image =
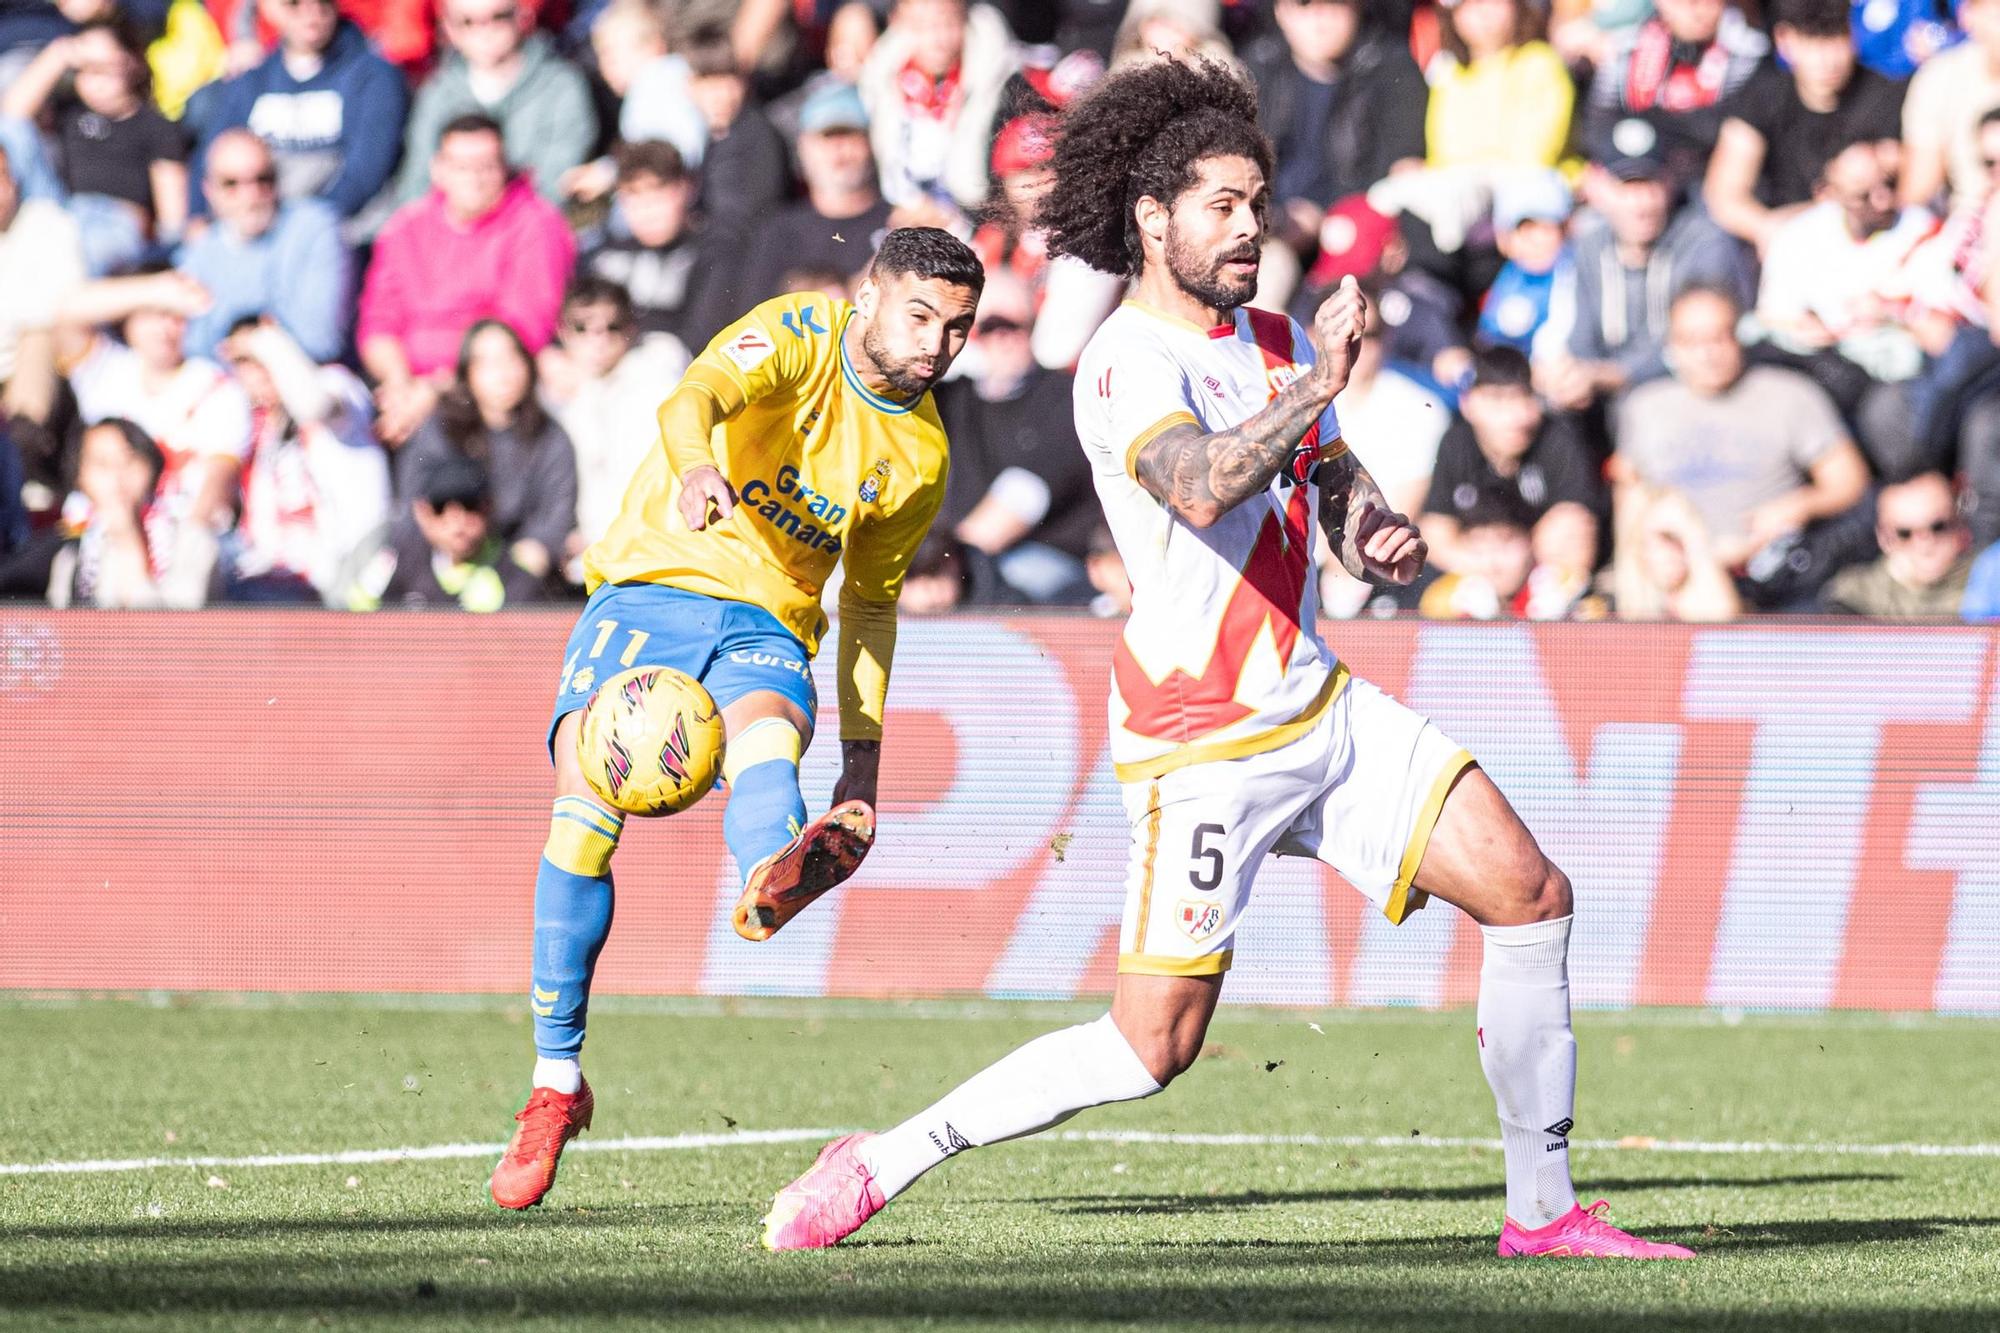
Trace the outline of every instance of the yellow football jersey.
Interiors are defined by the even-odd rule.
[[[748,404],[713,429],[707,453],[740,497],[731,518],[694,533],[676,509],[680,485],[668,449],[688,457],[687,441],[666,441],[640,466],[606,535],[585,553],[589,588],[605,582],[654,582],[767,609],[815,652],[826,623],[820,604],[826,580],[844,557],[847,590],[868,601],[894,603],[910,562],[942,503],[948,463],[947,439],[930,395],[902,404],[868,390],[846,356],[841,337],[854,307],[817,293],[788,295],[763,303],[718,335],[690,367],[682,387],[729,381]]]

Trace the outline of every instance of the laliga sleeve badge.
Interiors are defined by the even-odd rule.
[[[771,339],[758,327],[752,325],[746,327],[721,348],[722,352],[742,370],[747,372],[768,358],[776,349]]]
[[[879,499],[883,486],[891,477],[891,465],[887,459],[877,459],[871,472],[861,483],[858,493],[859,500],[863,503],[874,503]]]

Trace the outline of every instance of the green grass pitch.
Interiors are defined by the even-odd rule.
[[[2000,1025],[1942,1020],[1748,1018],[1734,1024],[1678,1012],[1582,1015],[1579,1141],[1643,1136],[1792,1145],[1740,1154],[1579,1147],[1573,1154],[1585,1200],[1608,1195],[1615,1222],[1704,1251],[1694,1265],[1497,1261],[1492,1252],[1502,1209],[1498,1152],[1423,1140],[1496,1133],[1466,1014],[1223,1011],[1199,1065],[1162,1098],[1080,1116],[1068,1129],[1394,1137],[1394,1146],[1028,1141],[969,1154],[932,1174],[839,1250],[775,1256],[756,1248],[756,1225],[770,1193],[809,1162],[815,1143],[571,1154],[545,1207],[506,1215],[484,1201],[487,1158],[291,1166],[173,1167],[87,1174],[0,1174],[0,1327],[11,1328],[1202,1328],[1641,1330],[2000,1330],[2000,1156],[1855,1155],[1797,1150],[1797,1144],[2000,1143]],[[515,1003],[15,1001],[0,1004],[11,1052],[0,1162],[308,1153],[502,1140],[529,1072],[528,1028]],[[1095,1011],[1076,1007],[762,1002],[600,1003],[588,1063],[599,1098],[593,1138],[887,1124],[1034,1033]]]

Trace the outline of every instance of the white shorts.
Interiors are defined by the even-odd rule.
[[[1133,834],[1118,972],[1157,975],[1214,975],[1230,967],[1234,937],[1262,859],[1270,852],[1313,857],[1332,867],[1397,924],[1427,900],[1414,878],[1450,787],[1474,759],[1425,718],[1363,680],[1350,679],[1307,734],[1276,749],[1240,758],[1191,764],[1154,779],[1121,784]]]

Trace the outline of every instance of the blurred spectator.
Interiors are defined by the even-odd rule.
[[[970,242],[991,275],[1005,271],[1025,283],[1032,297],[1032,350],[1037,363],[1052,370],[1071,370],[1089,338],[1123,297],[1126,283],[1067,256],[1050,259],[1048,233],[1039,223],[1040,204],[1053,182],[1052,154],[1057,125],[1053,117],[1030,113],[1011,119],[996,136],[990,163],[997,188],[983,211],[984,220]]]
[[[1128,63],[1165,57],[1183,60],[1203,58],[1234,64],[1231,47],[1222,30],[1222,0],[1130,0],[1113,39],[1110,66],[1114,69]]]
[[[618,138],[629,144],[661,139],[674,145],[691,170],[699,167],[707,144],[707,125],[689,90],[691,75],[686,59],[670,52],[665,14],[646,0],[613,0],[591,28],[591,40],[599,73],[613,94],[619,98]]]
[[[207,150],[202,187],[214,221],[181,249],[180,267],[205,287],[213,303],[188,323],[188,352],[211,357],[229,328],[246,315],[270,314],[315,362],[334,362],[344,349],[353,297],[352,259],[340,237],[338,215],[318,198],[280,200],[275,159],[264,143],[246,129],[231,129],[220,134]]]
[[[453,609],[486,614],[510,606],[544,601],[542,579],[520,568],[494,532],[488,468],[477,460],[454,456],[441,459],[410,504],[409,521],[393,524],[389,542],[367,563],[349,597],[349,609],[369,612],[386,606],[416,609]]]
[[[405,204],[420,199],[433,184],[429,165],[448,126],[473,113],[488,116],[501,127],[507,160],[517,165],[542,195],[555,199],[565,174],[588,158],[599,134],[595,108],[584,76],[557,53],[547,36],[533,29],[534,17],[518,0],[442,0],[443,29],[452,51],[419,90],[410,113],[396,195]]]
[[[533,350],[549,342],[575,255],[575,240],[561,215],[536,195],[526,179],[509,173],[499,126],[485,116],[469,115],[445,125],[431,163],[433,194],[398,211],[378,237],[360,301],[357,334],[362,362],[377,383],[378,433],[387,442],[401,443],[432,410],[470,328],[479,319],[503,319]]]
[[[1405,514],[1419,513],[1429,490],[1441,440],[1455,418],[1434,387],[1425,386],[1388,358],[1380,298],[1371,292],[1368,317],[1347,384],[1335,402],[1344,438],[1370,472],[1392,511]]]
[[[1981,116],[1977,141],[1990,185],[1982,198],[1960,200],[1938,234],[1911,261],[1915,291],[1908,326],[1929,355],[1923,375],[1911,383],[1911,427],[1922,441],[1921,456],[1949,473],[1954,457],[1964,485],[1963,503],[1975,547],[2000,540],[2000,349],[1995,344],[2000,295],[1989,237],[2000,236],[2000,193],[1990,182],[2000,181],[2000,107]]]
[[[1977,134],[1980,115],[2000,103],[2000,0],[1961,0],[1956,13],[1970,40],[1925,62],[1912,77],[1903,106],[1900,198],[1909,206],[1937,207],[1941,192],[1953,203],[1985,197],[1987,174],[1978,154]]]
[[[833,7],[824,32],[823,67],[812,73],[799,87],[773,101],[768,108],[770,118],[787,142],[795,142],[800,135],[803,106],[815,96],[831,88],[857,89],[869,53],[879,36],[880,24],[877,12],[867,0],[819,0],[823,7]]]
[[[1831,611],[1888,619],[1949,618],[1957,616],[1971,570],[1970,537],[1959,514],[1950,481],[1941,473],[1929,472],[1881,489],[1876,500],[1876,538],[1884,553],[1878,560],[1840,571],[1821,593],[1824,606]]]
[[[150,84],[141,39],[128,22],[102,18],[83,25],[75,35],[50,42],[0,99],[0,116],[35,122],[52,105],[60,176],[68,197],[65,205],[78,222],[87,270],[97,276],[132,268],[179,238],[188,218],[189,198],[186,147],[181,133],[149,100]]]
[[[1272,190],[1274,231],[1300,255],[1311,255],[1329,204],[1365,190],[1400,165],[1424,159],[1424,119],[1429,91],[1404,42],[1371,17],[1363,0],[1276,0],[1273,12],[1282,40],[1251,56],[1250,67],[1259,90],[1259,116],[1275,147],[1277,164]]]
[[[1601,515],[1608,510],[1602,482],[1589,454],[1567,419],[1548,415],[1533,392],[1528,359],[1514,348],[1498,347],[1476,353],[1472,382],[1460,396],[1461,419],[1452,423],[1438,446],[1436,466],[1419,515],[1419,528],[1430,549],[1431,565],[1448,573],[1462,569],[1468,556],[1461,543],[1466,516],[1499,498],[1532,528],[1535,560],[1585,581],[1597,562]]]
[[[934,615],[951,613],[966,603],[971,593],[967,554],[963,546],[941,526],[934,526],[917,549],[906,574],[898,606],[900,612],[912,615]]]
[[[1378,291],[1387,359],[1422,368],[1453,392],[1471,362],[1460,326],[1463,302],[1453,287],[1409,262],[1410,250],[1398,220],[1375,210],[1364,196],[1350,196],[1329,207],[1318,236],[1319,254],[1290,306],[1291,315],[1310,328],[1316,308],[1348,274]]]
[[[1132,609],[1132,586],[1121,555],[1108,528],[1101,525],[1093,530],[1086,559],[1087,575],[1095,594],[1089,608],[1094,616],[1107,619],[1128,616]]]
[[[224,595],[229,601],[345,603],[360,560],[382,535],[391,509],[388,461],[372,432],[372,406],[364,384],[343,366],[318,366],[280,324],[251,318],[237,322],[221,349],[247,396],[253,415],[252,443],[241,481],[241,508]]]
[[[1091,531],[1104,522],[1073,422],[1071,376],[1037,366],[1031,348],[1032,296],[1019,278],[989,272],[972,344],[979,351],[976,374],[946,387],[939,408],[952,443],[952,469],[939,522],[966,546],[975,565],[989,565],[1002,587],[982,588],[981,600],[1073,605],[1087,604],[1090,595],[1085,563]]]
[[[834,300],[851,301],[853,296],[853,280],[832,269],[811,267],[789,268],[780,277],[776,295],[786,295],[810,293],[823,295]]]
[[[867,136],[867,115],[855,90],[835,84],[818,89],[801,106],[798,158],[806,191],[805,199],[781,208],[758,227],[745,265],[738,304],[757,302],[777,294],[785,271],[809,268],[850,276],[864,272],[889,224],[891,209],[878,190],[872,153]]]
[[[788,157],[783,141],[752,97],[748,77],[737,66],[738,55],[727,30],[706,27],[692,34],[684,51],[691,72],[689,94],[704,120],[708,141],[699,176],[699,207],[717,228],[739,229],[763,220],[787,196],[789,181]]]
[[[1582,140],[1587,155],[1594,161],[1658,154],[1677,186],[1700,182],[1722,126],[1725,99],[1745,85],[1767,56],[1769,41],[1725,0],[1655,0],[1656,16],[1647,19],[1614,46],[1609,62],[1597,69],[1591,89]]]
[[[536,362],[518,335],[502,321],[487,318],[476,323],[463,339],[454,382],[397,462],[397,490],[400,497],[420,499],[429,493],[432,474],[449,459],[470,458],[489,468],[492,501],[488,516],[492,533],[505,545],[512,561],[535,578],[546,578],[554,568],[576,523],[577,469],[570,439],[538,401]]]
[[[90,425],[83,433],[73,504],[65,508],[71,519],[62,549],[55,555],[48,592],[49,603],[58,608],[148,609],[166,606],[197,607],[204,603],[209,571],[198,548],[183,559],[180,533],[184,524],[156,501],[164,460],[161,450],[146,430],[128,421],[111,418]]]
[[[1911,260],[1939,226],[1923,209],[1898,210],[1894,184],[1880,144],[1860,141],[1839,152],[1825,167],[1823,199],[1776,229],[1763,270],[1756,313],[1776,347],[1793,355],[1859,424],[1862,443],[1879,473],[1898,480],[1936,464],[1923,457],[1930,443],[1914,421],[1908,382],[1923,368],[1924,352],[1906,319],[1916,283]]]
[[[1746,571],[1745,594],[1762,609],[1784,609],[1809,603],[1825,580],[1845,564],[1873,553],[1867,511],[1857,508],[1867,488],[1867,466],[1824,391],[1799,372],[1771,366],[1748,367],[1735,331],[1740,309],[1728,290],[1700,285],[1682,293],[1672,304],[1669,340],[1674,377],[1634,389],[1620,405],[1614,471],[1618,479],[1680,490],[1688,497],[1713,540],[1713,555],[1725,566]]]
[[[12,592],[15,586],[15,564],[30,543],[30,515],[23,496],[26,474],[21,455],[4,420],[0,420],[0,597]]]
[[[1030,114],[1010,119],[996,134],[990,160],[991,174],[999,188],[982,211],[983,220],[974,232],[971,243],[990,275],[1003,269],[1037,291],[1050,262],[1047,233],[1035,224],[1040,203],[1055,181],[1052,160],[1059,123],[1054,116]]]
[[[68,374],[85,423],[121,417],[149,433],[165,457],[159,497],[173,519],[218,532],[231,526],[241,465],[250,448],[251,414],[244,392],[217,362],[184,354],[188,316],[208,307],[207,292],[185,275],[163,270],[143,275],[103,280],[80,291],[65,308],[65,316],[120,327],[123,342],[97,334]]]
[[[1623,489],[1617,499],[1617,539],[1612,585],[1616,615],[1626,620],[1714,623],[1736,619],[1744,610],[1734,582],[1715,553],[1705,524],[1685,495],[1675,490],[1634,484]]]
[[[1574,243],[1574,260],[1553,289],[1550,316],[1534,349],[1540,389],[1554,407],[1579,412],[1596,400],[1662,375],[1669,306],[1675,294],[1691,284],[1741,284],[1740,248],[1692,205],[1675,210],[1677,190],[1661,157],[1648,155],[1613,157],[1592,193],[1604,211],[1607,227],[1582,231]]]
[[[6,432],[24,470],[25,479],[41,489],[35,509],[51,508],[60,470],[58,444],[50,429],[61,389],[52,332],[59,311],[84,280],[82,251],[76,225],[55,201],[20,198],[9,154],[0,148],[0,294],[0,429]]]
[[[260,0],[260,13],[278,32],[278,48],[246,72],[202,91],[191,101],[188,120],[200,130],[204,154],[228,130],[245,127],[268,144],[277,165],[279,193],[286,199],[319,198],[344,219],[354,217],[385,188],[399,157],[409,94],[398,71],[372,50],[361,29],[339,15],[330,0]]]
[[[731,237],[712,228],[696,232],[690,214],[695,185],[672,144],[656,141],[618,146],[615,224],[586,245],[577,270],[617,283],[629,293],[641,334],[668,333],[689,348],[699,348],[740,312],[730,279]]]
[[[1440,35],[1450,59],[1433,78],[1425,124],[1428,163],[1438,167],[1553,166],[1561,159],[1568,141],[1576,90],[1561,59],[1541,37],[1545,13],[1531,0],[1455,0],[1445,6]],[[1666,0],[1667,4],[1701,3],[1705,0]]]
[[[1963,35],[1950,19],[1955,5],[1939,0],[1850,0],[1852,31],[1862,66],[1893,80],[1906,80],[1923,63],[1962,40]]]
[[[1540,171],[1513,174],[1496,185],[1494,200],[1495,241],[1506,262],[1487,291],[1481,307],[1474,341],[1485,346],[1509,346],[1528,353],[1548,318],[1558,274],[1572,263],[1564,235],[1572,204],[1569,188],[1556,172]]]
[[[563,559],[570,582],[581,583],[580,554],[585,547],[605,534],[635,470],[660,439],[655,413],[667,392],[685,371],[690,359],[688,349],[672,336],[657,334],[640,338],[631,299],[623,287],[598,276],[580,276],[572,285],[564,303],[556,341],[540,358],[540,380],[555,417],[573,446],[577,478],[576,527],[564,544]]]
[[[1530,520],[1505,494],[1495,492],[1462,513],[1454,543],[1455,568],[1429,581],[1418,602],[1419,613],[1430,619],[1470,619],[1525,618],[1528,613],[1530,573],[1534,566]]]
[[[1973,563],[1960,610],[1961,617],[1966,621],[1973,622],[2000,620],[2000,542],[1985,549]]]
[[[1809,204],[1831,157],[1850,144],[1899,139],[1903,86],[1857,64],[1848,0],[1778,0],[1772,34],[1781,63],[1765,64],[1724,106],[1725,117],[1703,187],[1705,203],[1717,224],[1765,254],[1776,228]]]
[[[887,27],[865,64],[859,89],[870,114],[870,136],[881,171],[883,193],[894,207],[912,210],[911,222],[942,222],[979,207],[988,189],[988,144],[1005,85],[1018,66],[1018,54],[1004,18],[989,6],[958,0],[896,0]]]
[[[167,7],[164,28],[147,48],[146,57],[152,80],[152,94],[155,105],[170,119],[181,119],[191,94],[226,74],[225,44],[215,21],[200,0],[172,0]]]

